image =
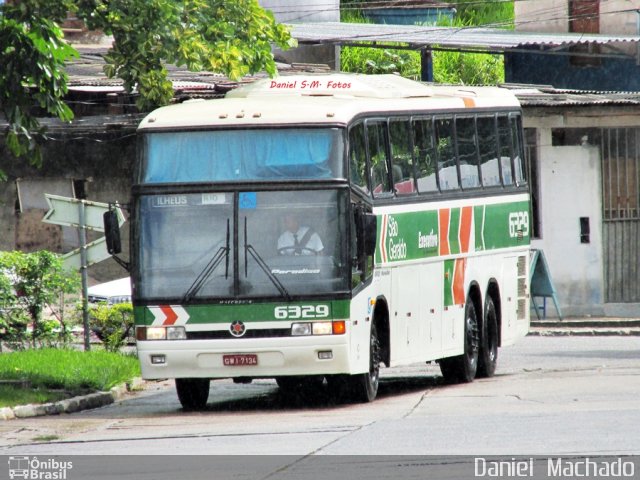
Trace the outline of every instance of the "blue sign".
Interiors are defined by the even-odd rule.
[[[257,206],[257,196],[256,192],[241,192],[239,195],[239,209],[255,209]]]

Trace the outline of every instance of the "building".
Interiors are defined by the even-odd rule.
[[[640,91],[640,51],[637,43],[617,44],[597,43],[584,41],[578,44],[555,46],[548,46],[537,44],[523,45],[505,52],[505,77],[507,82],[552,85],[557,88],[566,88],[605,91]],[[599,34],[604,40],[609,36],[639,35],[640,31],[640,0],[539,0],[514,2],[516,32],[555,35],[570,33]]]
[[[532,185],[534,221],[532,247],[544,250],[549,265],[563,314],[570,316],[637,316],[640,305],[640,209],[639,201],[640,159],[640,93],[609,93],[561,90],[547,87],[517,89],[517,94],[523,106],[526,143],[532,168],[530,177]],[[554,309],[549,307],[548,312],[555,315]]]
[[[637,316],[640,299],[640,254],[637,243],[640,224],[639,188],[640,178],[640,94],[568,90],[556,85],[549,87],[517,88],[516,92],[523,105],[527,144],[532,162],[531,182],[534,188],[534,247],[544,249],[563,312],[567,315]],[[102,73],[102,55],[106,47],[81,48],[82,56],[72,64],[69,98],[78,118],[69,126],[51,121],[45,153],[45,168],[38,169],[13,161],[0,143],[0,167],[9,174],[9,181],[0,185],[0,250],[20,249],[30,251],[43,248],[65,253],[79,245],[75,229],[43,224],[41,220],[47,208],[43,192],[102,201],[128,202],[132,160],[135,153],[135,130],[142,115],[135,110],[133,99],[124,92],[119,81],[106,79]],[[492,32],[486,35],[467,30],[453,32],[425,27],[410,29],[383,25],[363,26],[361,31],[351,31],[348,25],[312,25],[318,32],[298,23],[295,30],[310,44],[328,43],[333,48],[337,43],[353,41],[352,34],[364,39],[373,38],[387,27],[398,35],[409,35],[419,49],[437,40],[449,48],[503,48],[506,55],[518,55],[533,45],[534,34],[530,32]],[[192,98],[214,98],[237,85],[224,77],[194,73],[171,68],[176,101]],[[636,31],[632,41],[601,37],[587,45],[602,51],[635,50],[638,38]],[[549,35],[534,45],[536,49],[564,51],[581,45],[576,39]],[[94,281],[103,281],[122,276],[121,266],[110,260],[89,269]],[[281,73],[315,70],[318,66],[280,64]],[[544,69],[555,55],[549,54],[542,63],[529,56],[527,62],[535,61],[536,68]],[[541,6],[546,0],[535,2],[516,2],[517,7]],[[282,11],[291,14],[290,6],[282,2]],[[532,77],[523,77],[526,83],[533,82],[534,69],[530,69]],[[618,75],[619,82],[632,81]],[[397,40],[385,33],[386,41]],[[298,15],[312,12],[306,7]],[[591,72],[596,67],[581,67]],[[279,6],[271,6],[277,15]]]

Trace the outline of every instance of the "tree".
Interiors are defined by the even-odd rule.
[[[9,150],[17,156],[30,154],[32,163],[39,165],[41,161],[40,151],[37,147],[35,136],[40,130],[33,108],[38,106],[48,114],[55,116],[64,121],[69,121],[74,115],[62,99],[67,91],[67,77],[64,71],[64,62],[76,54],[75,50],[64,43],[62,32],[56,23],[63,18],[69,2],[52,0],[50,1],[26,1],[14,6],[8,3],[0,7],[0,63],[2,70],[0,77],[0,107],[9,124],[6,136],[6,142]]]
[[[137,104],[142,111],[169,103],[173,95],[172,86],[165,67],[167,63],[187,67],[193,71],[207,70],[224,74],[234,80],[262,70],[273,76],[277,72],[271,49],[272,42],[284,50],[296,44],[284,26],[276,23],[272,14],[261,8],[256,0],[81,0],[15,0],[0,6],[0,63],[4,71],[0,79],[0,107],[8,121],[7,146],[16,157],[28,155],[33,163],[39,164],[42,159],[34,135],[40,130],[34,103],[47,113],[67,122],[74,117],[64,100],[67,89],[67,79],[63,64],[78,53],[65,42],[59,24],[71,10],[92,29],[100,29],[114,37],[114,43],[105,58],[105,73],[109,78],[118,77],[123,80],[125,91],[139,93]]]
[[[18,307],[24,311],[32,325],[32,341],[35,346],[47,327],[42,320],[44,308],[50,306],[59,299],[61,293],[72,293],[78,288],[78,274],[64,271],[61,256],[45,250],[32,253],[25,253],[17,251],[9,252],[0,252],[0,292],[3,296],[3,308],[8,311],[13,307]],[[62,327],[66,326],[61,321]]]
[[[107,351],[117,352],[123,346],[134,327],[133,308],[131,303],[122,303],[113,305],[100,304],[93,307],[89,313],[92,330],[102,342]]]

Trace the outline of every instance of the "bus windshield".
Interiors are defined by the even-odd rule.
[[[245,181],[257,180],[344,178],[343,165],[343,152],[344,144],[342,130],[335,128],[287,128],[283,129],[222,130],[208,131],[160,132],[145,134],[142,149],[143,159],[140,183],[150,184],[159,183]]]
[[[175,299],[187,304],[190,300],[268,297],[291,298],[300,295],[324,295],[347,291],[349,284],[346,219],[347,199],[346,190],[304,190],[300,191],[269,191],[215,192],[147,195],[140,197],[137,211],[139,220],[139,273],[144,280],[137,293],[139,299]]]

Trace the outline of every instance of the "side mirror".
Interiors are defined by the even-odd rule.
[[[117,213],[115,210],[109,210],[103,214],[103,219],[105,234],[107,250],[109,254],[114,255],[122,252],[120,230]]]

